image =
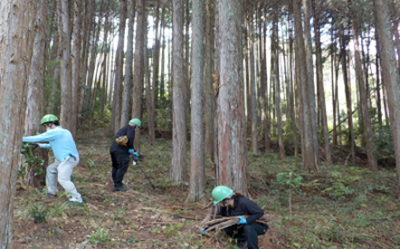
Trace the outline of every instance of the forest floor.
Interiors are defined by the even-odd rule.
[[[208,215],[211,202],[207,203],[184,203],[188,193],[188,183],[179,184],[169,180],[167,172],[170,163],[172,141],[160,137],[153,148],[148,145],[146,136],[142,136],[141,154],[146,157],[140,164],[155,186],[155,191],[149,185],[138,165],[131,164],[124,178],[124,184],[135,189],[124,192],[112,192],[113,185],[110,174],[111,167],[109,149],[113,135],[109,133],[107,128],[102,127],[89,131],[82,131],[78,136],[77,143],[81,160],[73,173],[74,181],[85,202],[83,207],[69,206],[64,193],[53,199],[47,198],[46,192],[41,193],[38,189],[19,187],[14,201],[13,238],[13,248],[77,248],[81,249],[110,248],[237,248],[232,240],[221,232],[212,237],[200,236],[201,221]],[[270,229],[260,240],[260,248],[400,248],[400,204],[397,198],[395,169],[382,168],[377,172],[371,172],[365,168],[339,164],[320,166],[317,173],[304,172],[300,158],[288,157],[285,162],[280,161],[278,154],[262,154],[255,156],[249,153],[249,195],[263,209],[270,220]],[[301,176],[303,180],[301,186],[289,188],[277,181],[277,174],[283,172],[293,172],[293,177]],[[207,158],[206,163],[206,192],[209,197],[214,185],[213,164]],[[288,202],[291,191],[292,212],[290,213]],[[189,168],[190,151],[188,147],[188,172]],[[46,222],[38,223],[44,217]]]

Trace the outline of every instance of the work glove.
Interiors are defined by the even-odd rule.
[[[134,149],[130,149],[129,148],[128,153],[133,155],[135,152],[135,150]]]
[[[207,228],[203,228],[201,231],[201,236],[203,234],[206,229]]]
[[[240,225],[243,224],[247,224],[247,220],[243,218],[240,216],[238,216],[238,217],[240,221],[236,224]]]
[[[133,157],[135,158],[139,158],[140,155],[136,152],[136,151],[132,153]]]

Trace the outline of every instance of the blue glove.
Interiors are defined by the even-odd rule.
[[[129,148],[128,153],[133,155],[135,152],[135,150],[134,149],[130,149]]]
[[[203,234],[206,229],[207,228],[203,228],[201,231],[201,234]]]
[[[134,158],[139,158],[139,154],[137,152],[133,152],[132,154]]]
[[[241,220],[236,224],[240,225],[243,224],[247,224],[247,220],[243,218],[240,216],[237,217]]]

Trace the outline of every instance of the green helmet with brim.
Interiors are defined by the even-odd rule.
[[[139,119],[135,118],[131,120],[130,119],[129,124],[135,124],[139,127],[141,127],[141,121]]]
[[[227,198],[229,198],[233,196],[234,192],[233,190],[225,186],[221,185],[216,187],[215,187],[212,192],[212,196],[214,200],[214,205],[215,205]]]
[[[46,123],[52,122],[59,121],[57,117],[55,115],[51,114],[46,114],[48,115],[43,116],[40,122],[40,125],[44,125]]]

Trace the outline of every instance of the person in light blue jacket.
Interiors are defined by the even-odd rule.
[[[57,116],[50,114],[46,114],[41,120],[41,124],[46,128],[46,132],[35,136],[23,137],[23,142],[37,143],[41,148],[52,149],[56,160],[55,162],[47,167],[46,181],[46,185],[48,189],[48,197],[55,197],[58,191],[57,186],[57,180],[65,190],[70,201],[70,204],[78,204],[83,203],[83,199],[76,189],[75,185],[70,179],[73,169],[79,163],[79,155],[71,132],[59,126],[59,122]],[[49,142],[48,144],[42,142]]]

